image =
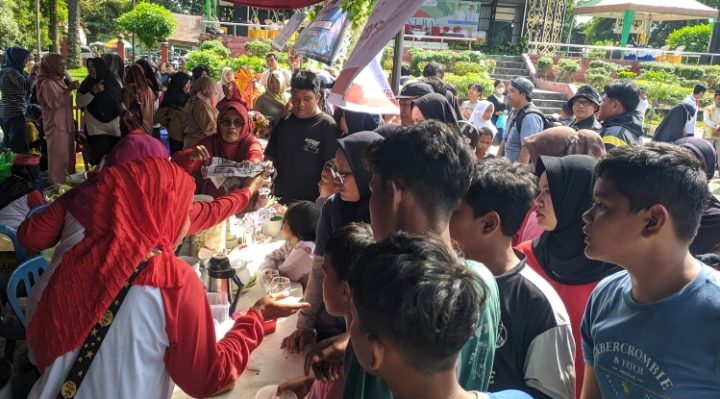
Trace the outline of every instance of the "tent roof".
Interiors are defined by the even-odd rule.
[[[695,0],[591,0],[584,4],[576,7],[573,12],[577,15],[586,15],[599,17],[619,19],[623,18],[625,10],[631,10],[635,11],[634,19],[639,20],[663,21],[672,20],[685,20],[715,18],[718,16],[718,10],[703,4]]]
[[[245,6],[268,9],[274,9],[278,10],[303,8],[317,3],[323,0],[223,0],[227,2]]]

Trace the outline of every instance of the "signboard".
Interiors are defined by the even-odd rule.
[[[479,27],[479,20],[480,2],[444,0],[425,0],[423,4],[417,12],[409,19],[408,23],[411,27],[411,31],[415,34],[438,36],[444,35],[460,37],[475,37]]]
[[[331,66],[337,60],[345,40],[345,34],[349,25],[349,20],[347,12],[342,11],[339,5],[341,0],[330,0],[317,15],[310,25],[301,32],[294,45],[295,51],[304,57],[313,59]]]
[[[276,38],[272,42],[272,46],[281,51],[292,36],[298,29],[306,17],[306,13],[301,10],[297,10],[288,21]]]
[[[374,114],[399,114],[399,105],[393,94],[387,79],[385,76],[380,63],[381,54],[378,54],[357,76],[352,82],[345,95],[332,92],[328,98],[328,103],[350,111]]]

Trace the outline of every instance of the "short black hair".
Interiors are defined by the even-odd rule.
[[[488,136],[492,138],[494,137],[494,133],[493,132],[490,128],[486,127],[484,127],[477,129],[478,131],[478,137],[481,136]]]
[[[293,74],[291,81],[291,88],[298,90],[312,90],[315,94],[319,94],[321,89],[321,82],[318,76],[314,73],[307,70],[301,69]]]
[[[426,83],[431,86],[434,92],[440,94],[444,96],[449,92],[456,96],[457,94],[457,89],[451,84],[437,77],[426,77],[421,80],[421,82]]]
[[[616,81],[609,84],[604,87],[604,92],[607,97],[617,100],[623,105],[625,112],[630,112],[635,110],[640,100],[640,92],[637,86],[631,81],[624,79]]]
[[[472,89],[476,90],[480,95],[482,95],[484,90],[482,85],[478,83],[473,83],[469,85],[468,90],[468,91]]]
[[[324,251],[326,257],[330,257],[330,263],[332,268],[337,274],[339,281],[348,281],[351,268],[364,250],[375,242],[371,226],[365,223],[352,223],[332,233],[325,244]]]
[[[705,85],[701,84],[696,84],[693,90],[693,94],[696,95],[701,93],[705,93],[707,91],[707,87]]]
[[[479,161],[478,160],[472,182],[465,198],[466,202],[473,208],[473,217],[478,218],[492,211],[497,212],[500,218],[501,230],[505,236],[514,236],[520,228],[538,193],[537,177],[525,167],[518,164],[514,164],[503,158],[498,157]]]
[[[421,372],[430,373],[452,369],[455,365],[458,354],[463,346],[475,333],[479,320],[479,313],[486,297],[484,284],[475,273],[471,271],[441,239],[433,236],[419,236],[397,231],[384,240],[368,247],[359,258],[351,271],[349,281],[353,302],[358,314],[358,323],[363,333],[381,336],[389,340],[398,351],[408,366]]]
[[[368,148],[366,158],[370,170],[381,175],[385,188],[385,181],[391,179],[408,188],[419,201],[421,208],[431,217],[439,216],[449,218],[458,206],[466,192],[473,172],[475,156],[456,127],[439,121],[431,120],[416,125],[398,127],[394,133],[385,139],[371,144]]]
[[[503,84],[505,83],[501,80],[495,80],[493,86],[495,88],[501,84]]]
[[[720,96],[720,91],[716,91],[714,94],[714,97],[716,97]]]
[[[562,112],[563,112],[570,116],[573,116],[573,111],[571,107],[566,103],[563,103],[562,107],[561,108]]]
[[[657,204],[663,205],[671,216],[675,227],[675,232],[679,239],[690,241],[696,236],[702,214],[710,197],[706,175],[700,162],[690,150],[673,144],[654,142],[649,144],[617,147],[609,151],[607,157],[598,163],[596,171],[597,177],[611,181],[617,191],[624,197],[628,199],[630,211],[636,213]]]
[[[289,228],[293,235],[302,241],[315,241],[316,235],[316,229],[320,213],[320,208],[312,202],[308,201],[299,201],[290,205],[285,213],[284,222],[287,223]]]
[[[203,72],[204,72],[209,76],[210,76],[210,72],[208,66],[204,64],[200,64],[195,67],[191,70],[191,74],[193,81],[197,80],[201,77]]]
[[[423,72],[423,76],[426,77],[436,77],[439,75],[443,74],[445,71],[445,67],[440,64],[436,62],[430,62],[424,67]]]
[[[265,59],[268,60],[266,59],[273,57],[271,58],[277,59],[277,55],[275,53],[271,52],[266,54]]]

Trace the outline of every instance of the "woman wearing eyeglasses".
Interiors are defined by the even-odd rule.
[[[191,96],[184,108],[183,125],[183,141],[185,149],[192,148],[201,140],[215,133],[218,111],[214,106],[212,102],[215,95],[215,83],[208,77],[201,77],[194,81],[192,87]]]
[[[259,162],[263,160],[262,147],[253,134],[249,121],[247,108],[242,102],[230,101],[223,104],[219,112],[217,120],[217,134],[213,134],[197,142],[195,146],[175,153],[172,159],[191,173],[195,171],[207,160],[213,157],[219,157],[238,162],[247,160]],[[216,197],[225,194],[225,190],[221,188],[216,188],[209,179],[202,179],[199,192]]]
[[[324,247],[327,240],[332,233],[354,222],[370,222],[369,200],[371,195],[369,186],[373,173],[366,168],[364,161],[365,152],[370,145],[384,138],[375,132],[365,131],[350,135],[338,140],[338,148],[335,155],[335,163],[330,169],[336,193],[330,196],[324,205],[318,223],[315,244],[313,265],[304,297],[304,302],[309,302],[312,306],[300,313],[296,331],[283,340],[282,346],[292,352],[302,353],[305,348],[311,347],[319,340],[336,335],[344,331],[344,321],[331,316],[324,311],[322,294]]]

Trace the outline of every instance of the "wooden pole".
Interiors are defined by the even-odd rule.
[[[402,61],[404,42],[404,29],[401,29],[397,34],[394,41],[394,50],[393,65],[391,77],[391,87],[394,93],[397,95],[399,94],[401,73]]]

